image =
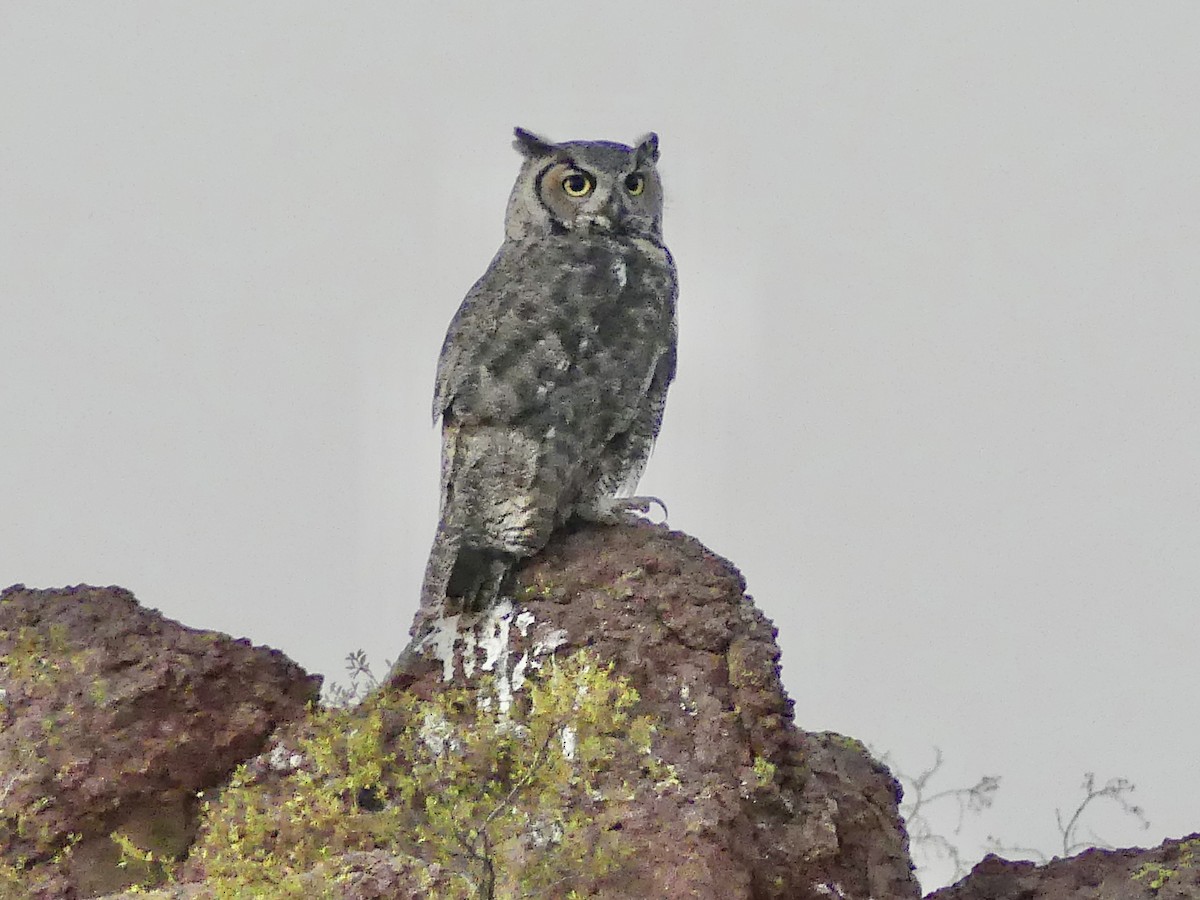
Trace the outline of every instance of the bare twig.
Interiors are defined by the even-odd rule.
[[[929,793],[930,782],[941,769],[944,762],[942,751],[934,747],[935,759],[930,766],[915,776],[908,775],[893,764],[889,756],[885,754],[881,758],[892,770],[905,789],[900,809],[905,821],[911,845],[921,847],[933,856],[949,860],[954,866],[953,880],[963,877],[969,869],[957,845],[943,835],[934,832],[928,817],[928,810],[934,805],[952,799],[957,805],[958,815],[953,834],[960,834],[967,812],[978,813],[991,806],[1000,782],[999,776],[982,776],[972,787],[940,790]]]
[[[1084,812],[1094,800],[1109,799],[1118,804],[1125,813],[1139,819],[1143,829],[1148,829],[1150,824],[1142,808],[1128,801],[1126,797],[1135,790],[1136,786],[1126,778],[1110,778],[1102,787],[1097,788],[1094,773],[1087,772],[1082,785],[1084,798],[1065,822],[1061,810],[1055,809],[1056,822],[1062,839],[1063,856],[1070,856],[1090,847],[1113,848],[1089,830],[1090,841],[1078,840],[1077,830]]]
[[[893,765],[887,754],[880,757],[892,770],[905,789],[900,809],[906,823],[911,846],[922,850],[930,856],[947,860],[954,866],[953,881],[963,877],[970,867],[962,851],[950,837],[960,834],[968,813],[979,813],[991,806],[1000,781],[997,776],[982,776],[972,787],[938,790],[931,790],[931,784],[941,769],[945,758],[936,747],[933,764],[913,777]],[[1089,828],[1085,839],[1081,834],[1087,811],[1099,800],[1109,800],[1117,804],[1123,812],[1137,819],[1144,830],[1150,824],[1141,807],[1130,802],[1129,797],[1136,786],[1126,778],[1113,778],[1099,786],[1094,773],[1085,773],[1082,785],[1083,798],[1068,814],[1056,808],[1055,818],[1061,841],[1061,853],[1068,857],[1091,847],[1112,848]],[[982,850],[1014,858],[1028,858],[1047,863],[1048,855],[1036,848],[1002,843],[997,837],[989,835]],[[949,836],[934,831],[929,819],[929,810],[936,805],[943,806],[951,800],[957,805],[957,821]]]
[[[360,649],[347,654],[345,667],[349,678],[349,685],[336,682],[331,683],[325,687],[325,701],[328,706],[337,707],[347,707],[355,705],[380,686],[380,681],[374,673],[365,652]],[[392,665],[385,661],[385,666],[390,670]]]

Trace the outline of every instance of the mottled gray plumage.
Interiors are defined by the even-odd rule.
[[[600,522],[619,522],[647,508],[647,498],[617,499],[635,488],[660,427],[667,390],[676,370],[676,281],[673,259],[661,239],[662,191],[657,169],[658,139],[651,133],[634,148],[612,142],[550,142],[517,128],[515,146],[525,158],[507,207],[505,242],[480,280],[472,287],[449,326],[438,364],[433,415],[443,420],[441,518],[426,574],[425,603],[446,600],[450,611],[483,609],[496,600],[516,561],[542,550],[554,529],[573,516]]]

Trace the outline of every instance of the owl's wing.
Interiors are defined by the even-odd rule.
[[[432,410],[432,417],[434,424],[444,415],[454,398],[456,384],[461,377],[461,353],[451,340],[452,325],[438,361]]]
[[[502,254],[498,254],[481,277],[468,292],[448,328],[437,365],[432,413],[434,423],[445,414],[470,379],[478,377],[480,354],[495,331],[498,318],[508,297],[502,263]]]

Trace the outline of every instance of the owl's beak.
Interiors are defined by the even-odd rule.
[[[620,197],[611,195],[601,199],[595,211],[583,218],[588,224],[589,228],[607,234],[619,234],[624,227],[625,217],[625,205],[620,201]]]
[[[589,217],[591,227],[607,233],[615,233],[621,231],[625,211],[619,197],[610,196],[603,204],[598,211]]]

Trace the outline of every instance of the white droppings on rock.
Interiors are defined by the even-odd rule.
[[[511,682],[513,692],[517,692],[523,688],[525,681],[525,673],[529,663],[529,653],[523,653],[513,667]]]
[[[442,665],[442,681],[449,681],[453,679],[454,673],[455,646],[459,639],[459,623],[462,616],[456,615],[439,617],[434,623],[431,633],[422,640],[422,647],[430,650],[434,658],[440,661]]]
[[[835,898],[835,900],[849,900],[848,896],[844,891],[840,883],[834,882],[833,884],[825,883],[821,883],[814,885],[815,891],[824,896]]]
[[[535,642],[531,652],[535,657],[545,655],[551,653],[560,646],[566,643],[568,638],[567,633],[564,629],[554,629],[548,632]]]
[[[468,678],[473,676],[476,666],[476,637],[474,629],[468,628],[460,636],[462,640],[462,666],[464,673]]]
[[[698,712],[696,705],[692,699],[690,685],[686,683],[682,683],[679,690],[680,698],[680,709],[690,716],[696,716]]]
[[[286,774],[296,770],[305,761],[302,754],[294,752],[289,753],[288,749],[281,743],[274,746],[268,756],[268,764],[271,769],[277,772]]]
[[[561,843],[564,833],[562,825],[555,821],[536,821],[531,824],[528,833],[531,844],[540,849]]]
[[[425,714],[418,735],[424,744],[436,755],[441,755],[446,749],[457,750],[460,744],[454,737],[454,731],[449,722],[438,712],[432,711]]]
[[[550,630],[534,639],[530,648],[515,657],[511,643],[514,629],[525,639],[529,638],[536,624],[536,618],[530,611],[515,607],[511,598],[505,597],[484,613],[443,616],[435,620],[430,631],[421,642],[421,650],[442,663],[442,681],[451,681],[455,678],[456,658],[460,656],[463,674],[469,678],[480,672],[494,673],[497,710],[502,719],[508,715],[516,692],[524,688],[530,671],[540,669],[543,657],[550,654],[567,642],[567,632],[562,629]]]
[[[513,605],[509,598],[503,598],[487,612],[476,628],[478,646],[484,651],[484,659],[480,666],[481,671],[494,672],[498,707],[500,717],[506,717],[512,705],[513,687],[510,677],[509,662],[511,651],[509,644],[510,630],[514,612]]]
[[[489,609],[476,627],[475,632],[478,647],[484,651],[484,659],[481,665],[482,671],[494,671],[499,663],[504,670],[509,651],[508,647],[510,627],[513,617],[513,606],[511,600],[505,597]]]
[[[575,758],[577,746],[577,735],[575,730],[570,726],[564,726],[560,734],[560,738],[564,757],[572,762]]]
[[[528,637],[529,629],[535,621],[535,617],[527,610],[522,610],[516,617],[515,624],[523,637]]]
[[[627,285],[627,268],[624,260],[618,259],[613,266],[613,273],[620,287],[623,288]]]

